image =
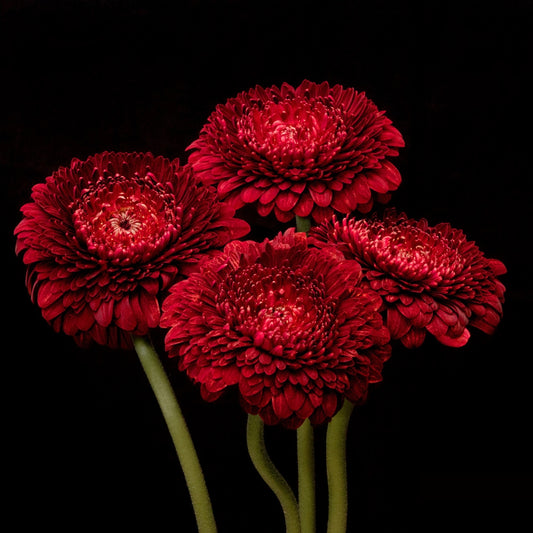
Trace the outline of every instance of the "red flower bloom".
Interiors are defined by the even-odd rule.
[[[259,414],[267,424],[278,424],[295,429],[308,417],[314,425],[329,420],[341,406],[345,397],[354,402],[361,402],[366,398],[368,383],[380,381],[382,364],[389,354],[389,334],[378,311],[382,301],[375,292],[359,286],[360,269],[355,261],[346,261],[338,251],[308,248],[306,235],[291,229],[272,240],[259,243],[251,241],[230,243],[215,257],[203,263],[200,271],[175,284],[164,302],[161,326],[169,328],[165,341],[170,357],[178,357],[179,370],[185,370],[191,379],[200,384],[203,398],[209,401],[217,399],[227,387],[237,385],[243,407],[248,413]]]
[[[464,233],[443,222],[431,228],[424,219],[418,221],[410,219],[404,214],[398,214],[393,210],[387,210],[382,220],[376,218],[358,220],[347,218],[341,222],[335,219],[312,230],[310,240],[318,246],[329,246],[333,243],[348,258],[355,259],[360,263],[369,286],[382,296],[386,313],[386,323],[393,339],[399,339],[406,347],[417,347],[421,345],[427,332],[435,336],[437,340],[446,345],[456,347],[465,345],[470,335],[467,326],[473,326],[491,334],[501,319],[505,287],[496,277],[506,272],[505,266],[498,260],[486,258],[473,241],[466,240]]]
[[[259,86],[230,99],[223,105],[218,105],[201,131],[199,138],[191,144],[189,160],[204,182],[217,185],[219,194],[237,208],[247,204],[255,204],[260,215],[265,216],[273,211],[278,220],[284,222],[290,221],[295,216],[310,217],[319,222],[331,216],[334,210],[345,214],[358,209],[362,212],[369,212],[375,199],[385,203],[389,198],[389,191],[395,190],[401,182],[400,174],[389,161],[390,157],[398,155],[397,148],[405,145],[402,136],[387,117],[362,93],[336,85],[331,89],[326,81],[319,85],[305,80],[297,89],[285,83],[280,87],[265,89]]]
[[[23,260],[27,267],[27,285],[33,300],[42,310],[43,317],[58,331],[71,335],[81,345],[88,345],[91,340],[114,347],[130,345],[130,334],[142,335],[159,324],[160,312],[158,296],[179,274],[198,261],[200,257],[214,247],[221,247],[233,238],[246,234],[249,228],[245,222],[232,218],[234,210],[216,200],[216,192],[196,181],[190,167],[180,167],[178,162],[148,154],[104,153],[83,160],[73,159],[70,168],[61,167],[43,182],[34,186],[31,202],[22,207],[23,219],[14,231],[17,237],[16,252],[23,254]]]

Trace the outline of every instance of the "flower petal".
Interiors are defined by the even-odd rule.
[[[299,198],[297,203],[294,208],[294,212],[297,216],[304,217],[308,217],[313,209],[313,202],[311,197],[308,192],[304,192]]]
[[[276,206],[282,211],[289,211],[293,209],[299,199],[299,195],[289,190],[286,190],[279,193],[276,198]]]
[[[250,185],[241,190],[240,195],[243,202],[248,203],[252,203],[259,199],[259,197],[263,194],[262,190],[252,185]]]
[[[332,190],[325,188],[322,192],[318,192],[311,187],[309,190],[311,196],[314,202],[320,207],[327,207],[331,204],[332,198]]]

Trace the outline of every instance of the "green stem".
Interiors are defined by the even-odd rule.
[[[217,530],[209,496],[202,471],[194,445],[178,402],[163,366],[157,354],[150,341],[143,337],[133,337],[134,347],[150,384],[158,402],[172,439],[183,471],[188,488],[196,518],[199,533],[216,533]]]
[[[282,507],[285,517],[286,533],[301,533],[298,504],[295,495],[286,480],[277,469],[270,458],[267,451],[264,438],[264,424],[261,418],[257,415],[248,415],[247,430],[247,442],[249,455],[256,469],[262,478],[277,497]]]
[[[348,493],[346,451],[346,443],[348,426],[354,405],[346,400],[342,408],[333,418],[329,424],[326,437],[326,456],[327,474],[329,493],[329,509],[327,533],[345,533],[347,528],[348,506]]]
[[[314,430],[308,418],[297,430],[298,481],[298,486],[299,508],[302,531],[302,533],[316,533],[316,507],[315,484]],[[307,217],[301,217],[295,214],[296,227],[296,231],[308,233],[311,227],[311,220]]]
[[[299,232],[305,232],[307,233],[311,227],[311,222],[310,218],[305,217],[301,217],[297,215],[295,215],[296,221],[296,231]]]
[[[316,533],[316,509],[315,486],[315,467],[314,444],[314,430],[308,418],[297,430],[298,479],[298,491],[300,515],[302,533]]]

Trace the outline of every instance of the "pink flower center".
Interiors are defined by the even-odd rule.
[[[365,233],[368,237],[375,232],[370,239],[369,248],[374,258],[374,263],[382,270],[401,280],[409,282],[422,282],[426,286],[433,287],[445,283],[447,279],[453,280],[464,267],[464,259],[447,239],[442,237],[438,232],[427,232],[415,227],[403,226],[392,227],[367,228]]]
[[[74,207],[73,219],[77,237],[85,244],[89,252],[96,254],[103,260],[124,265],[146,261],[162,250],[169,241],[177,234],[181,217],[181,208],[176,208],[171,195],[149,174],[143,179],[137,175],[130,179],[120,176],[101,178],[84,191]]]
[[[318,350],[334,326],[334,302],[326,298],[323,283],[307,274],[293,271],[286,267],[267,267],[257,264],[238,269],[231,278],[227,280],[219,294],[218,305],[232,328],[253,339],[254,344],[275,355],[292,358],[311,349]]]
[[[286,100],[279,103],[269,102],[262,107],[253,107],[239,122],[239,138],[256,152],[270,161],[274,168],[283,175],[293,179],[301,174],[309,166],[317,162],[325,163],[331,160],[340,149],[347,132],[340,110],[332,106],[326,101],[296,97],[291,100]]]

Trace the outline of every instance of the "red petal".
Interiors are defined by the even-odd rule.
[[[496,276],[497,275],[502,275],[506,273],[507,269],[504,264],[500,261],[496,259],[488,259],[488,263],[490,268]]]
[[[271,406],[269,405],[268,405],[263,409],[259,413],[265,424],[270,425],[276,425],[280,422],[280,418],[275,414]],[[250,412],[252,411],[247,411]]]
[[[494,333],[496,324],[492,324],[491,322],[485,320],[485,317],[476,317],[469,323],[473,326],[477,328],[485,333],[490,334]],[[499,321],[499,315],[495,315],[498,317],[498,323]]]
[[[94,315],[89,306],[84,306],[81,312],[77,316],[77,322],[78,328],[82,331],[89,331],[94,324],[95,320]]]
[[[407,334],[410,328],[410,324],[408,320],[394,308],[389,308],[387,311],[387,327],[389,330],[393,339],[397,339],[402,337]]]
[[[315,192],[320,193],[325,191],[326,189],[326,184],[322,181],[314,181],[309,183],[309,189],[314,191]]]
[[[442,305],[438,308],[437,314],[439,317],[447,326],[452,327],[456,325],[458,321],[458,317],[456,313],[451,309]]]
[[[95,313],[95,318],[98,324],[104,327],[108,327],[111,322],[113,317],[114,301],[110,300],[107,302],[102,302],[98,308]]]
[[[458,337],[454,338],[446,335],[442,336],[436,336],[437,340],[443,344],[447,346],[454,347],[461,347],[465,345],[468,341],[470,337],[469,331],[465,328],[462,334]]]
[[[291,190],[287,190],[279,193],[276,199],[276,205],[280,210],[285,211],[289,211],[293,209],[299,199],[299,195],[290,191]]]
[[[115,322],[118,327],[126,331],[132,331],[136,328],[138,321],[138,317],[136,317],[134,312],[130,305],[129,298],[127,295],[116,303],[114,311],[115,311]]]
[[[382,164],[383,170],[385,170],[382,175],[389,183],[389,190],[395,190],[400,185],[402,180],[401,175],[397,168],[393,164],[388,161],[384,161]]]
[[[336,394],[332,393],[327,393],[327,391],[324,395],[322,403],[322,408],[327,417],[330,418],[335,414],[337,408],[338,402]]]
[[[247,398],[254,395],[258,393],[258,389],[257,385],[252,381],[244,376],[242,372],[240,372],[238,384],[239,384],[239,390],[242,396]],[[249,367],[244,367],[247,368]]]
[[[37,303],[40,308],[45,308],[49,306],[62,296],[65,291],[66,293],[66,288],[64,284],[60,282],[43,283],[38,291],[37,298]]]
[[[48,321],[50,321],[56,318],[60,315],[66,311],[65,307],[63,304],[61,299],[59,299],[51,305],[47,307],[42,310],[43,318]]]
[[[371,199],[371,191],[368,185],[367,180],[365,176],[360,176],[355,179],[353,184],[348,188],[355,196],[355,200],[359,203],[368,203]]]
[[[331,190],[326,188],[321,192],[316,192],[311,186],[309,190],[312,198],[316,204],[320,207],[328,207],[331,203],[333,194]]]
[[[331,206],[337,211],[344,213],[349,213],[353,208],[348,205],[345,191],[343,190],[334,195],[332,201]]]
[[[256,205],[257,211],[260,216],[268,216],[272,210],[274,206],[274,202],[271,202],[271,203],[263,205],[260,203]]]
[[[270,188],[265,191],[264,191],[259,199],[259,203],[264,205],[269,204],[275,199],[279,192],[279,188],[276,186],[271,186]]]
[[[147,326],[150,328],[158,327],[160,318],[160,309],[157,297],[148,294],[143,291],[140,293],[139,302],[145,318]]]
[[[275,214],[277,219],[281,222],[289,222],[293,217],[294,216],[292,212],[283,211],[279,209],[277,205],[274,208]]]
[[[287,385],[289,386],[284,387],[283,391],[288,407],[294,412],[298,411],[304,403],[306,398],[305,394],[298,388],[294,387]]]
[[[387,181],[379,172],[374,171],[370,171],[366,173],[367,182],[370,188],[375,191],[379,193],[387,193],[390,189],[389,185]]]
[[[281,393],[276,396],[273,396],[272,401],[272,405],[274,412],[280,419],[284,419],[289,417],[293,413],[289,406],[286,399],[284,394]]]
[[[262,194],[263,190],[259,189],[253,185],[247,187],[241,191],[240,196],[243,202],[248,203],[252,203],[256,201]]]
[[[311,214],[314,221],[318,223],[328,220],[334,215],[334,210],[330,207],[321,207],[315,206]]]
[[[404,305],[397,301],[396,307],[400,313],[408,319],[412,320],[420,314],[420,310],[417,304],[413,303],[410,305]]]
[[[426,327],[427,330],[436,337],[440,337],[445,335],[448,331],[448,326],[438,315],[434,315],[432,320]]]
[[[235,176],[228,179],[219,182],[217,189],[220,196],[224,196],[242,185],[241,177]]]
[[[362,203],[358,205],[358,209],[360,212],[365,214],[370,212],[373,206],[373,201],[372,199],[365,203]]]
[[[301,217],[308,217],[313,209],[313,202],[309,193],[305,191],[299,198],[298,202],[293,210],[295,214]]]
[[[425,330],[421,328],[416,328],[414,327],[406,334],[400,339],[403,345],[408,348],[416,348],[422,345],[426,334]]]
[[[301,194],[306,188],[306,183],[304,182],[300,182],[292,185],[291,184],[290,190],[295,193],[297,194]]]
[[[313,413],[314,409],[313,405],[312,404],[306,396],[304,396],[304,402],[300,408],[298,410],[296,414],[297,414],[299,418],[304,419],[308,418]]]

